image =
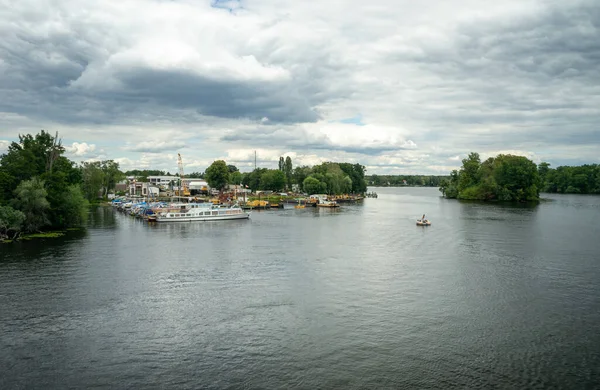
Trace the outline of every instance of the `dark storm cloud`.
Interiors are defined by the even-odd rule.
[[[283,122],[312,122],[317,120],[318,116],[310,107],[308,101],[297,93],[292,85],[281,82],[241,82],[212,79],[182,72],[166,71],[138,68],[119,74],[119,79],[124,84],[123,94],[138,99],[148,98],[153,99],[157,104],[181,108],[189,108],[197,110],[200,114],[228,118],[246,118],[258,120],[266,116],[270,121]]]
[[[113,123],[129,119],[133,116],[146,118],[166,111],[170,108],[195,110],[198,114],[226,118],[245,118],[258,119],[266,117],[275,122],[314,122],[320,117],[312,108],[317,100],[308,91],[300,92],[303,86],[294,84],[294,80],[235,80],[216,73],[202,76],[189,71],[158,70],[148,66],[132,66],[122,69],[115,69],[110,72],[111,80],[102,80],[91,86],[77,87],[72,83],[79,79],[94,61],[106,61],[106,50],[118,52],[119,48],[96,46],[102,43],[93,27],[87,28],[65,20],[56,21],[63,24],[57,31],[37,30],[31,19],[30,23],[12,24],[5,21],[0,28],[3,38],[0,45],[0,111],[17,113],[42,120],[51,120],[67,123]],[[103,88],[102,82],[114,84],[118,87]]]

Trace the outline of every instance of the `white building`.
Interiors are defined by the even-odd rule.
[[[175,176],[148,176],[148,181],[151,185],[168,187],[171,182],[175,183],[176,184],[178,183],[179,177]]]
[[[159,197],[159,188],[156,186],[148,182],[134,182],[129,183],[129,192],[130,196],[154,197]]]
[[[184,177],[184,183],[185,181],[191,193],[193,191],[196,193],[208,193],[209,189],[210,189],[207,182],[205,180],[201,179],[185,179]]]

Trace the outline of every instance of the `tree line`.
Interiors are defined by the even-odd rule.
[[[543,192],[554,193],[592,194],[600,194],[600,164],[588,164],[580,166],[560,166],[554,169],[550,168],[550,164],[546,162],[541,162],[538,167]]]
[[[296,185],[298,190],[304,192],[312,194],[317,193],[337,194],[348,193],[365,193],[367,185],[365,178],[365,167],[359,164],[327,162],[312,167],[306,166],[293,167],[292,159],[288,156],[280,158],[278,169],[257,168],[251,172],[242,173],[234,166],[228,165],[222,160],[218,160],[212,163],[205,172],[204,177],[210,187],[222,190],[228,184],[242,185],[254,191],[261,190],[281,191],[290,190]]]
[[[439,187],[443,180],[448,178],[448,176],[424,175],[379,175],[373,174],[365,178],[368,184],[372,186],[383,187],[413,186]]]

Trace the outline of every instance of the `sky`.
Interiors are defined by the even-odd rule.
[[[0,154],[21,134],[39,132],[40,128],[61,135],[68,157],[77,162],[110,159],[118,161],[123,169],[161,169],[175,173],[180,152],[187,172],[204,171],[211,162],[221,158],[245,171],[253,170],[255,150],[259,167],[275,168],[280,156],[291,156],[294,165],[312,165],[327,161],[362,163],[370,174],[445,174],[461,165],[461,160],[474,150],[484,158],[501,153],[523,154],[537,163],[548,160],[553,166],[600,162],[600,0],[505,0],[498,2],[475,0],[365,0],[289,1],[265,0],[0,0]]]

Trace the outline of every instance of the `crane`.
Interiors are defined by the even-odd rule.
[[[179,152],[178,155],[178,167],[179,171],[180,183],[178,194],[180,196],[190,196],[190,192],[188,188],[186,183],[184,181],[184,174],[182,158]]]

